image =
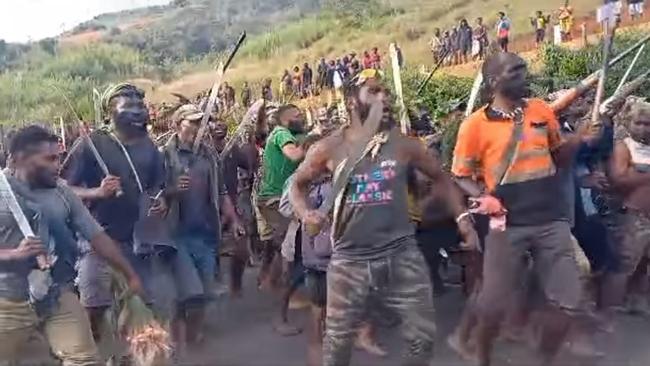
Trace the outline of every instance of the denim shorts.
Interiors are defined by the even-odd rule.
[[[171,271],[173,276],[178,302],[204,298],[209,299],[213,298],[213,293],[217,268],[216,254],[217,252],[217,244],[215,238],[209,235],[185,234],[176,236],[177,251],[171,254],[169,261]]]

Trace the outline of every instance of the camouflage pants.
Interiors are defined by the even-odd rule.
[[[323,366],[337,366],[348,365],[350,361],[352,341],[360,322],[366,313],[368,298],[373,297],[389,310],[399,315],[402,321],[403,334],[408,346],[404,364],[409,365],[427,365],[432,357],[435,328],[431,286],[427,269],[423,256],[414,244],[388,257],[374,260],[358,260],[332,259],[327,274],[327,287],[326,332],[324,344]]]
[[[619,266],[614,270],[609,271],[605,277],[603,285],[603,297],[602,301],[604,306],[618,306],[622,305],[626,293],[628,280],[644,257],[650,255],[650,216],[646,214],[630,210],[622,216],[622,239],[614,249],[619,260]]]

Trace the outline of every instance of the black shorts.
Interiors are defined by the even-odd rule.
[[[509,42],[509,38],[507,37],[503,37],[505,38],[498,38],[498,43],[501,48],[505,50],[506,49],[507,49]]]
[[[306,286],[309,296],[311,303],[315,306],[323,308],[327,305],[327,272],[310,269],[307,269],[305,273],[306,273]]]

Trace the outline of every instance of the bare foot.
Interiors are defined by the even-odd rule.
[[[372,355],[380,357],[387,357],[387,352],[380,347],[376,342],[365,337],[358,337],[355,341],[355,347],[360,350],[362,350]]]
[[[302,329],[291,325],[288,323],[280,321],[276,321],[273,326],[275,332],[285,337],[295,336],[301,333],[302,333]]]
[[[463,343],[457,333],[454,333],[447,338],[448,346],[458,354],[462,359],[475,365],[480,365],[479,360],[477,355],[464,341]]]

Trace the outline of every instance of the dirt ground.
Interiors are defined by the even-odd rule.
[[[223,298],[212,306],[209,313],[207,338],[202,346],[189,352],[189,357],[181,363],[188,366],[304,366],[306,357],[306,337],[304,333],[298,336],[285,338],[276,335],[272,329],[271,322],[278,305],[278,299],[255,289],[255,270],[247,272],[244,297],[236,300]],[[601,360],[579,360],[563,352],[554,366],[650,366],[649,328],[650,320],[621,314],[617,320],[617,332],[612,335],[597,334],[596,338],[599,349],[607,355]],[[435,301],[438,330],[435,348],[435,356],[431,366],[471,366],[458,358],[447,346],[445,339],[457,323],[464,301],[459,289],[454,290]],[[381,328],[379,332],[380,341],[389,352],[389,357],[379,358],[355,351],[351,365],[357,366],[399,366],[402,342],[397,328]],[[498,343],[495,353],[495,366],[534,366],[533,352],[525,346],[505,343]],[[23,365],[58,365],[48,355],[47,348],[43,342],[36,339],[26,346]],[[297,310],[290,313],[291,321],[300,326],[306,326],[306,310]]]

